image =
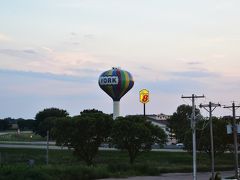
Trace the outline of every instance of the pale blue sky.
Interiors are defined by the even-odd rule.
[[[135,80],[135,86],[121,101],[121,115],[142,113],[142,106],[138,101],[138,92],[143,88],[150,89],[150,102],[147,106],[147,113],[159,113],[172,114],[176,109],[178,105],[191,102],[180,98],[182,94],[186,95],[197,94],[205,94],[206,98],[199,102],[208,103],[208,101],[219,102],[223,104],[230,104],[233,99],[240,103],[240,60],[240,20],[240,0],[204,0],[200,1],[184,0],[120,0],[42,0],[38,1],[28,0],[2,0],[0,4],[0,94],[0,118],[13,117],[33,118],[38,111],[48,107],[59,107],[67,110],[72,116],[87,108],[95,108],[108,113],[112,113],[112,101],[98,86],[97,82],[100,73],[114,66],[127,70],[132,73]],[[215,112],[219,115],[227,115],[232,112],[222,109]]]

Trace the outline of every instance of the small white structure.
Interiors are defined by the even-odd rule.
[[[158,115],[152,114],[154,115],[148,115],[148,117],[153,119],[156,120],[165,120],[165,121],[169,119],[170,117],[170,115],[166,115],[162,113],[160,114],[156,114]]]
[[[162,114],[154,115],[155,114],[151,115],[146,115],[148,121],[151,121],[151,123],[163,129],[164,131],[167,135],[168,136],[168,140],[167,144],[176,144],[176,139],[174,138],[172,138],[170,130],[167,126],[168,125],[168,121],[167,121],[170,117],[171,116],[167,115],[160,113]]]

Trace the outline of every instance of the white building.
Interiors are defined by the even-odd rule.
[[[148,120],[152,122],[152,124],[156,125],[163,129],[165,133],[166,133],[168,137],[168,141],[167,144],[176,144],[176,139],[171,138],[171,134],[169,128],[167,127],[168,123],[168,121],[167,121],[170,117],[171,116],[167,115],[160,113],[162,114],[154,115],[146,115],[147,119]]]
[[[170,115],[166,115],[161,113],[162,114],[154,115],[156,114],[150,115],[148,115],[146,116],[155,120],[165,120],[165,121],[169,119],[170,117]]]

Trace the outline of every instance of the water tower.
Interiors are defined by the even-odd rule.
[[[127,71],[122,70],[119,68],[111,68],[113,69],[104,72],[100,75],[98,83],[99,83],[100,88],[110,96],[113,100],[113,119],[115,119],[119,116],[120,112],[120,99],[133,87],[134,83],[134,81],[131,74]]]

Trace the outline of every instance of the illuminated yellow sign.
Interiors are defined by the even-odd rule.
[[[148,103],[149,101],[149,91],[145,89],[143,89],[139,92],[140,98],[140,102],[144,104]]]

